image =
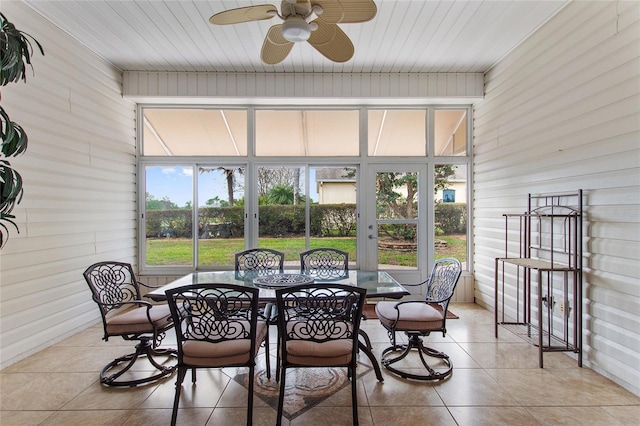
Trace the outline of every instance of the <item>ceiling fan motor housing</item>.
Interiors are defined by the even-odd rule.
[[[293,42],[300,42],[308,40],[311,34],[311,29],[310,24],[306,22],[304,18],[300,16],[290,16],[282,23],[282,36],[287,40]]]

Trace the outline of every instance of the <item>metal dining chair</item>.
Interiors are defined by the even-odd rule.
[[[226,284],[197,284],[174,288],[165,292],[175,327],[178,347],[177,377],[171,424],[176,424],[182,384],[188,369],[192,369],[192,383],[196,381],[196,368],[249,367],[248,387],[247,426],[252,425],[255,358],[266,335],[268,327],[265,321],[258,321],[258,302],[259,292],[257,288]]]
[[[348,268],[349,256],[347,252],[332,248],[316,248],[300,253],[301,270],[310,274],[315,277],[317,282],[328,282],[335,280],[343,279],[348,272]],[[371,351],[372,345],[369,336],[364,330],[360,330],[360,334],[367,348]]]
[[[278,309],[278,322],[280,389],[276,424],[281,425],[284,405],[287,369],[306,367],[346,367],[348,376],[351,380],[353,421],[354,426],[358,424],[356,375],[359,328],[366,294],[366,289],[346,285],[323,283],[313,283],[291,287],[276,289],[276,301]]]
[[[404,378],[410,378],[418,380],[443,380],[452,373],[453,365],[447,354],[425,346],[422,337],[427,336],[432,332],[442,332],[443,337],[446,333],[446,312],[461,274],[461,263],[456,259],[450,258],[436,260],[428,280],[418,285],[427,284],[425,300],[410,300],[397,302],[391,301],[382,301],[376,304],[376,313],[381,323],[387,330],[392,345],[382,351],[381,364],[390,371]],[[426,370],[426,374],[421,374],[400,369],[392,365],[407,357],[412,349],[416,349],[422,364]],[[440,360],[446,367],[438,372],[429,365],[424,357],[426,355]],[[398,344],[396,340],[396,332],[404,332],[408,337],[408,344]]]
[[[176,357],[176,350],[168,348],[159,348],[167,330],[173,327],[169,308],[166,304],[154,305],[147,301],[142,300],[140,286],[151,287],[137,280],[130,263],[111,261],[94,263],[84,271],[83,275],[91,291],[93,301],[97,303],[102,319],[104,334],[103,340],[108,341],[109,337],[119,336],[128,341],[137,341],[134,352],[115,359],[105,366],[100,373],[100,383],[111,386],[134,386],[155,381],[173,373],[175,366],[166,363]],[[126,374],[133,366],[139,358],[146,358],[157,371],[153,374],[142,377],[137,377]]]
[[[239,273],[245,271],[260,274],[260,272],[272,272],[274,271],[283,272],[285,254],[276,250],[265,248],[253,248],[239,252],[235,254],[235,271]],[[272,325],[276,323],[276,318],[275,307],[271,302],[260,303],[259,311],[262,318],[264,318],[268,325]],[[265,358],[267,379],[271,377],[269,348],[270,340],[268,327],[265,339]]]

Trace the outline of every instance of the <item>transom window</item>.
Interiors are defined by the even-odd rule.
[[[359,110],[257,110],[255,114],[256,138],[256,156],[283,157],[298,157],[321,156],[337,157],[342,156],[359,156]]]
[[[204,109],[144,108],[143,115],[142,156],[246,156],[248,136],[247,131],[247,110],[217,109]]]

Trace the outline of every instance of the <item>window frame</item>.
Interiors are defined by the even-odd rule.
[[[138,125],[137,134],[139,142],[137,151],[138,227],[138,262],[140,273],[146,275],[177,276],[198,270],[212,270],[217,268],[198,268],[198,238],[194,238],[194,262],[191,267],[177,266],[146,266],[146,227],[145,222],[146,192],[145,167],[152,165],[163,166],[192,165],[196,171],[193,181],[193,203],[194,227],[197,226],[198,204],[197,192],[198,184],[197,167],[233,166],[244,167],[246,171],[253,170],[259,164],[304,164],[308,168],[320,165],[330,167],[348,165],[358,167],[360,177],[367,176],[370,165],[380,163],[391,163],[404,164],[415,163],[417,157],[368,157],[368,111],[384,109],[405,110],[425,109],[427,118],[426,135],[427,152],[422,158],[427,165],[427,176],[429,185],[433,184],[433,172],[436,164],[462,164],[467,166],[467,196],[465,201],[467,205],[467,269],[472,263],[472,211],[473,177],[472,160],[472,125],[473,121],[471,105],[399,105],[387,104],[365,105],[360,104],[323,106],[262,104],[257,106],[232,104],[191,105],[175,104],[137,104],[138,123],[142,123],[144,108],[160,108],[175,109],[180,108],[247,109],[247,156],[218,156],[214,157],[194,156],[142,156],[142,128]],[[272,157],[255,155],[255,113],[257,109],[318,110],[359,110],[359,155],[344,157]],[[448,156],[434,156],[434,124],[435,111],[442,109],[466,110],[466,155]],[[254,238],[248,224],[247,216],[258,209],[249,201],[254,196],[247,190],[245,194],[245,241],[249,230],[249,238]],[[357,239],[359,257],[365,255],[360,238],[366,238],[364,227],[359,227]],[[427,247],[428,267],[430,269],[434,256],[434,247]],[[431,234],[434,226],[433,213],[430,213],[427,221]],[[428,205],[433,205],[434,195],[430,193],[427,198]],[[357,206],[365,206],[364,200],[358,199]],[[430,246],[433,246],[434,235],[430,235]],[[246,177],[248,181],[254,178],[252,173]],[[358,188],[358,198],[364,191]],[[358,181],[360,187],[366,183]]]

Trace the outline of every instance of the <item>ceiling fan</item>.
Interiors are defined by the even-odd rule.
[[[354,55],[354,46],[349,38],[337,24],[342,23],[359,23],[368,21],[374,18],[377,12],[377,8],[373,0],[282,0],[279,13],[275,5],[268,4],[244,7],[228,10],[212,15],[209,20],[212,24],[223,25],[270,19],[277,16],[285,22],[274,25],[268,30],[261,51],[261,58],[263,62],[273,65],[283,61],[287,56],[296,42],[308,41],[316,50],[329,59],[335,62],[346,62]]]

